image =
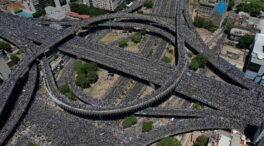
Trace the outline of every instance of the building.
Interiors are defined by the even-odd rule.
[[[47,0],[11,0],[9,4],[11,8],[15,10],[18,9],[24,9],[22,10],[28,11],[32,13],[36,12],[37,11],[43,10],[48,4],[51,1]]]
[[[262,122],[262,123],[259,127],[257,131],[255,132],[253,140],[253,143],[260,145],[260,143],[264,144],[264,122]]]
[[[69,7],[70,0],[54,0],[54,3],[55,7],[49,6],[45,8],[46,15],[47,17],[52,19],[61,20],[65,18],[66,17],[66,13],[69,12],[70,12],[70,5]]]
[[[253,80],[256,83],[264,84],[264,48],[264,34],[258,33],[257,33],[254,40],[254,45],[251,51],[250,57],[248,62],[246,66],[246,68],[245,77],[246,77]]]
[[[110,11],[114,11],[124,0],[83,0],[83,3],[89,5],[87,6],[92,6],[96,8],[102,9]]]
[[[226,10],[227,0],[200,0],[199,12],[199,16],[205,18],[212,20],[212,21],[215,25],[220,26],[224,18],[224,14]]]
[[[0,79],[1,77],[4,81],[5,80],[9,77],[8,76],[11,72],[11,71],[8,66],[4,59],[1,57],[0,58]]]
[[[220,130],[216,130],[212,132],[207,146],[246,146],[246,137],[240,132],[236,130],[232,130],[231,133],[230,133],[226,131]]]
[[[238,41],[240,37],[244,36],[245,35],[255,35],[253,34],[248,30],[246,30],[239,28],[233,28],[230,30],[229,37],[231,40]]]

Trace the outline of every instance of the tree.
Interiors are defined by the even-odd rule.
[[[199,64],[197,60],[193,59],[192,60],[189,66],[190,69],[195,71],[199,68]]]
[[[198,137],[194,143],[194,146],[207,146],[207,145],[209,138],[207,136],[203,135],[202,135]]]
[[[137,123],[137,119],[135,115],[132,115],[123,119],[122,124],[123,128],[127,128],[132,126],[133,125]]]
[[[206,65],[206,64],[208,61],[208,57],[203,55],[204,54],[199,53],[196,57],[196,59],[198,62],[200,66],[202,66]]]
[[[198,17],[196,16],[194,20],[194,25],[201,28],[205,26],[206,20],[203,18]]]
[[[128,44],[127,42],[129,41],[125,40],[121,40],[119,43],[119,47],[123,48],[129,45]]]
[[[165,56],[160,60],[166,63],[171,63],[172,60],[170,60],[172,59],[166,56]]]
[[[88,72],[87,77],[89,84],[94,83],[98,80],[98,76],[97,72],[93,71],[92,72]]]
[[[72,12],[77,12],[75,13],[81,14],[93,16],[103,15],[105,12],[104,10],[92,7],[88,7],[87,5],[83,4],[74,3],[70,3],[70,8]]]
[[[63,84],[65,85],[62,85],[59,87],[59,91],[71,100],[76,100],[75,96],[70,89],[67,83]]]
[[[142,38],[142,34],[139,32],[138,32],[132,37],[132,41],[135,43],[139,43],[140,42]]]
[[[208,57],[203,55],[204,54],[199,53],[201,54],[199,54],[194,58],[192,60],[189,66],[190,69],[196,71],[199,67],[204,66],[206,65],[208,61]]]
[[[16,65],[20,60],[17,56],[13,55],[11,55],[10,58]]]
[[[228,12],[230,9],[231,11],[233,7],[235,3],[234,4],[234,0],[230,0],[228,6],[228,10],[227,8]]]
[[[25,146],[36,146],[36,144],[35,144],[30,141],[27,142],[29,143]]]
[[[45,14],[46,14],[45,10],[41,10],[39,11],[38,11],[32,14],[33,17],[36,18],[37,18]]]
[[[85,73],[79,73],[78,75],[77,73],[76,82],[75,80],[76,85],[77,85],[83,88],[86,88],[90,86],[89,83],[90,83],[88,79],[86,77]]]
[[[222,26],[225,26],[227,22],[228,18],[225,18],[222,23]]]
[[[255,16],[259,15],[261,10],[263,10],[263,6],[264,7],[261,1],[260,3],[256,1],[252,1],[249,3],[241,3],[237,6],[237,10],[240,11],[249,12],[251,16]]]
[[[234,23],[228,23],[227,26],[228,31],[230,32],[232,28],[236,27],[234,25]]]
[[[171,137],[165,137],[167,138],[163,138],[159,141],[161,142],[158,142],[157,146],[182,146],[179,141],[175,138]]]
[[[8,52],[10,52],[12,48],[11,48],[10,44],[4,42],[0,42],[0,49],[2,49]]]
[[[143,122],[142,131],[143,132],[147,132],[151,130],[152,130],[152,126],[153,122],[151,121],[146,121],[148,122]]]
[[[239,38],[239,44],[240,48],[248,48],[249,50],[250,45],[253,41],[254,40],[254,36],[250,35],[245,35]]]
[[[148,0],[144,2],[144,6],[148,8],[152,8],[153,7],[153,3],[152,0]]]

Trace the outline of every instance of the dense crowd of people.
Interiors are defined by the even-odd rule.
[[[119,105],[113,104],[106,101],[94,99],[93,97],[84,94],[74,83],[73,67],[66,71],[69,77],[68,84],[78,97],[89,104],[77,101],[73,101],[68,98],[59,91],[48,61],[45,57],[41,60],[44,73],[44,83],[48,93],[54,102],[66,110],[81,115],[99,116],[112,115],[116,115],[133,112],[152,105],[174,91],[175,88],[178,84],[177,92],[189,95],[193,99],[223,110],[223,112],[202,110],[203,114],[216,112],[222,116],[224,112],[231,116],[239,113],[240,118],[245,118],[245,114],[250,115],[246,121],[255,124],[259,124],[262,120],[263,115],[261,107],[257,106],[261,94],[257,94],[253,91],[244,90],[234,86],[221,83],[215,84],[213,80],[204,78],[203,76],[190,72],[186,72],[188,59],[184,47],[184,38],[195,49],[209,57],[209,61],[230,76],[234,76],[235,81],[242,75],[237,69],[229,68],[232,66],[220,58],[217,59],[204,43],[198,33],[194,33],[193,37],[183,37],[186,33],[182,27],[181,13],[183,9],[182,3],[177,5],[177,13],[175,21],[176,27],[176,41],[174,36],[158,28],[147,25],[147,27],[168,38],[172,43],[177,44],[178,65],[174,68],[156,60],[149,59],[141,55],[122,50],[119,48],[113,48],[106,45],[96,43],[94,40],[88,42],[84,39],[77,37],[67,42],[60,49],[71,54],[74,54],[93,61],[105,64],[112,68],[120,67],[116,69],[130,73],[147,80],[166,78],[162,81],[161,88],[157,89],[154,93],[143,98],[132,98],[138,97],[137,93],[145,86],[141,83],[137,83],[133,86],[124,99]],[[161,18],[134,14],[119,13],[115,14],[108,14],[101,16],[88,19],[81,22],[79,26],[75,25],[60,31],[44,27],[32,20],[27,21],[22,18],[13,17],[8,14],[0,13],[0,19],[8,18],[6,22],[0,22],[2,26],[9,26],[11,31],[18,32],[17,34],[9,33],[4,34],[0,32],[0,35],[7,35],[11,40],[25,48],[22,40],[15,40],[15,37],[19,37],[26,35],[28,40],[33,40],[41,43],[40,47],[32,44],[26,52],[27,56],[13,69],[9,79],[0,87],[0,111],[2,111],[17,81],[33,61],[42,53],[82,26],[111,18],[118,18],[141,19],[156,22],[160,25],[168,27],[168,23]],[[214,116],[210,116],[203,119],[192,119],[182,120],[153,130],[149,133],[143,134],[130,141],[126,141],[140,144],[144,143],[148,144],[165,136],[193,130],[223,128],[239,128],[243,127],[240,119],[224,119]],[[27,105],[31,96],[36,82],[37,72],[36,65],[29,71],[29,79],[17,101],[6,123],[0,132],[1,143],[16,124]],[[113,24],[121,24],[130,27],[139,26],[135,23],[121,22],[110,22]],[[65,132],[62,130],[56,130],[51,126],[48,131],[54,134],[62,134],[57,132]],[[88,133],[94,134],[87,127],[81,132],[80,136],[84,136]],[[114,144],[110,134],[108,138],[104,138],[100,140]],[[160,46],[155,57],[159,57],[162,53],[164,48]],[[252,83],[243,78],[242,84],[248,86],[252,85]],[[128,84],[129,79],[124,79],[117,84]],[[67,131],[66,135],[72,135],[75,131]],[[192,28],[192,24],[187,17],[187,22]],[[152,46],[154,42],[150,42],[147,46]],[[63,141],[58,138],[51,141]],[[166,45],[163,39],[161,45]],[[79,123],[73,120],[69,123]],[[21,24],[13,23],[18,20]],[[140,27],[145,27],[145,24],[141,24]],[[258,91],[261,88],[255,85]],[[156,109],[151,109],[154,114]],[[64,121],[56,121],[60,124]],[[69,142],[75,139],[68,139]],[[101,133],[106,133],[103,129]],[[64,141],[61,143],[69,144]],[[165,8],[161,10],[164,13]],[[43,125],[49,125],[44,122]],[[175,111],[170,111],[175,114]],[[162,110],[157,111],[164,112]],[[167,3],[167,1],[162,2]]]
[[[180,120],[176,122],[172,121],[169,124],[161,126],[161,127],[153,129],[150,131],[142,134],[136,137],[129,142],[129,144],[147,145],[159,140],[164,137],[171,136],[169,135],[174,135],[187,132],[196,130],[213,129],[238,129],[242,127],[244,127],[244,123],[238,120],[226,118],[227,119],[222,119],[221,117],[213,116],[209,116],[204,118],[190,119],[186,119]]]
[[[6,138],[11,132],[14,128],[20,119],[20,118],[24,112],[32,96],[35,86],[37,79],[37,68],[35,64],[29,72],[28,76],[28,80],[23,88],[22,92],[18,97],[14,106],[14,107],[9,115],[8,119],[5,121],[5,125],[4,123],[2,128],[1,126],[0,134],[0,145],[3,143]]]
[[[173,71],[162,65],[159,65],[158,60],[154,61],[153,61],[142,56],[134,53],[117,48],[110,48],[109,46],[100,44],[93,42],[85,42],[83,39],[76,37],[59,48],[61,50],[68,53],[73,54],[82,58],[94,61],[95,62],[101,64],[103,64],[111,68],[114,68],[121,71],[126,73],[131,74],[141,79],[147,80],[159,84],[163,84],[166,77],[172,73]],[[88,48],[86,47],[89,46]]]

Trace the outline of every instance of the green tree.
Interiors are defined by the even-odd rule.
[[[146,121],[148,122],[143,122],[142,131],[143,132],[147,132],[151,130],[152,130],[152,126],[153,122],[151,121]]]
[[[128,46],[128,41],[126,40],[121,40],[119,43],[119,47],[123,48],[127,46]]]
[[[132,126],[133,125],[137,123],[137,119],[135,115],[132,115],[123,119],[122,124],[123,128],[127,128]]]
[[[190,64],[189,63],[189,68],[192,70],[196,71],[199,67],[199,64],[197,60],[193,59],[192,60]]]
[[[148,8],[152,8],[153,7],[153,3],[152,0],[148,0],[144,2],[144,6]]]
[[[98,76],[97,72],[93,71],[91,73],[90,71],[87,75],[87,79],[88,77],[89,84],[94,83],[98,80]]]
[[[228,18],[225,18],[222,23],[222,26],[225,26],[227,22]]]
[[[194,58],[192,60],[189,66],[190,69],[196,71],[198,68],[206,65],[208,61],[208,57],[203,55],[204,54],[199,53],[201,54],[199,54]]]
[[[10,52],[12,48],[11,48],[10,44],[4,42],[0,42],[0,49],[2,49],[6,51]]]
[[[230,32],[232,28],[236,27],[234,25],[234,23],[228,23],[227,26],[228,31]]]
[[[79,73],[78,75],[77,73],[76,82],[75,80],[76,85],[77,85],[83,88],[86,88],[90,86],[90,83],[88,79],[87,79],[85,74],[83,73]]]
[[[171,137],[165,137],[167,138],[163,138],[159,141],[161,142],[158,142],[157,146],[182,146],[179,141],[175,138]]]
[[[228,9],[226,10],[230,11],[228,10],[232,10],[232,7],[233,9],[235,2],[234,4],[234,0],[230,0],[228,5]]]
[[[20,60],[17,56],[13,55],[11,55],[10,58],[16,65]]]
[[[132,41],[135,43],[139,43],[140,42],[142,38],[142,34],[139,32],[138,32],[132,37]]]
[[[36,146],[36,144],[35,144],[30,141],[29,140],[26,146]]]
[[[37,18],[45,14],[46,14],[45,10],[41,10],[39,11],[38,11],[32,14],[33,17],[36,18]]]
[[[200,66],[202,66],[206,65],[206,64],[208,61],[208,57],[203,55],[204,54],[199,53],[196,57],[196,59],[198,62]]]
[[[205,26],[206,20],[203,18],[198,17],[196,16],[194,20],[194,25],[201,28]]]
[[[102,15],[106,12],[104,10],[92,7],[88,7],[87,5],[83,4],[74,3],[70,3],[70,8],[72,12],[76,12],[76,13],[85,15],[94,16]]]
[[[207,146],[207,145],[209,138],[207,136],[203,135],[202,135],[198,137],[194,143],[194,146]]]
[[[245,35],[239,38],[239,44],[240,48],[248,48],[249,50],[250,45],[253,41],[254,40],[254,36],[250,35]]]
[[[160,60],[166,63],[171,63],[172,60],[170,60],[172,59],[166,56],[165,56]]]

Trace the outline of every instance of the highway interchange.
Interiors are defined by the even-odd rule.
[[[150,144],[166,136],[197,130],[210,129],[239,129],[244,130],[248,124],[253,125],[258,125],[263,121],[264,99],[264,92],[263,87],[254,83],[248,79],[244,78],[243,73],[224,60],[212,51],[207,46],[196,31],[189,16],[186,1],[180,0],[170,0],[176,4],[176,7],[170,6],[169,17],[162,17],[165,12],[167,1],[162,1],[159,11],[159,15],[147,15],[132,13],[127,13],[132,10],[99,16],[76,22],[62,22],[69,26],[62,30],[53,29],[44,25],[47,21],[35,19],[24,19],[0,12],[0,36],[16,46],[24,52],[25,56],[13,70],[8,80],[3,83],[0,88],[0,103],[1,119],[0,144],[7,142],[9,134],[14,130],[22,115],[26,109],[38,82],[43,82],[51,100],[66,111],[79,116],[83,116],[95,118],[106,118],[134,114],[142,116],[189,117],[161,127],[124,142],[125,145],[131,144],[133,145]],[[56,49],[69,55],[95,62],[101,65],[118,71],[134,78],[138,81],[143,81],[153,84],[157,88],[154,93],[140,99],[138,94],[145,86],[142,82],[137,82],[123,100],[118,104],[114,104],[115,98],[131,79],[127,77],[121,77],[113,90],[100,100],[84,94],[74,83],[74,79],[68,80],[70,87],[74,89],[74,93],[84,104],[70,100],[59,92],[56,81],[50,67],[49,62],[44,53],[51,48]],[[141,49],[139,53],[135,53],[118,48],[108,44],[101,44],[96,41],[89,41],[84,38],[77,35],[79,30],[83,28],[93,28],[110,27],[118,29],[129,28],[140,28],[152,34],[146,43]],[[197,53],[202,53],[208,57],[209,64],[223,76],[228,82],[217,81],[195,72],[188,70],[188,59],[185,47]],[[165,100],[173,93],[179,93],[194,101],[198,101],[210,107],[210,109],[198,110],[179,108],[171,109],[167,108],[153,107],[152,106]],[[168,42],[175,46],[176,58],[176,66],[168,65],[159,60]],[[158,49],[154,54],[155,58],[147,57],[148,49],[154,45],[154,40],[160,37],[163,39],[159,41]],[[72,64],[69,66],[65,73],[71,77],[73,72]],[[44,72],[43,76],[39,76],[37,65],[40,65]]]

